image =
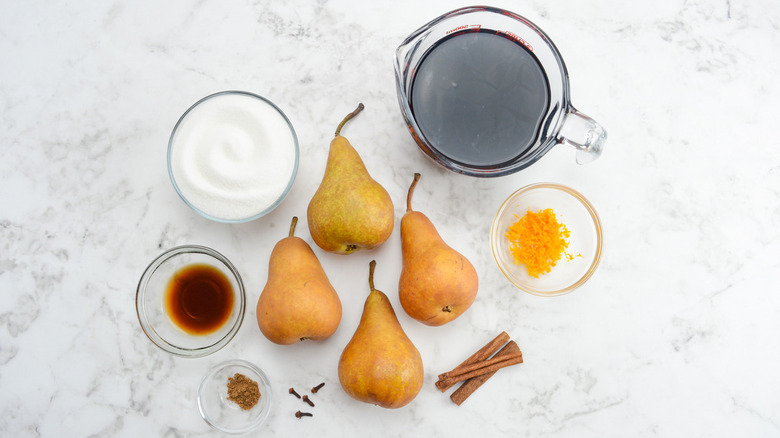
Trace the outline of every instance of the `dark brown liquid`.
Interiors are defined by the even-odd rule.
[[[426,53],[414,75],[411,93],[411,107],[421,132],[433,148],[450,159],[469,166],[482,167],[499,167],[520,157],[537,141],[541,123],[549,107],[550,95],[546,74],[535,55],[520,43],[498,32],[491,31],[469,32],[454,34],[433,46]]]
[[[233,288],[228,278],[217,268],[203,264],[195,264],[184,267],[175,273],[168,284],[165,296],[165,310],[175,325],[190,334],[203,335],[212,333],[222,327],[229,319],[232,313],[234,301]]]

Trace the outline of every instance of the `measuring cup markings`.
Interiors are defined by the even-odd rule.
[[[510,31],[499,30],[496,34],[504,34],[510,39],[514,40],[518,42],[524,46],[530,51],[533,52],[533,47],[526,41],[518,35]]]
[[[515,13],[491,7],[469,7],[455,10],[436,19],[411,34],[397,49],[395,66],[399,103],[412,137],[424,153],[440,165],[457,172],[474,176],[489,177],[505,175],[519,171],[535,162],[556,144],[566,144],[577,148],[577,162],[582,163],[597,158],[606,139],[606,131],[592,119],[574,109],[569,100],[568,73],[557,49],[544,32],[526,19]],[[491,143],[513,132],[519,133],[518,142],[512,159],[507,145]],[[513,52],[511,47],[476,35],[495,35],[523,50]],[[434,92],[434,106],[419,105],[426,88]],[[514,113],[522,129],[518,131],[500,120],[505,118]],[[450,132],[464,134],[453,138],[457,145],[465,135],[477,143],[452,146]],[[483,85],[455,81],[455,79],[481,78]],[[519,86],[508,82],[507,75],[518,74]],[[477,123],[471,119],[485,116],[485,105],[488,110],[487,119]],[[478,151],[472,156],[461,156],[467,148]],[[525,117],[536,119],[534,123],[520,122]],[[492,91],[493,96],[479,92],[482,88]],[[443,42],[457,38],[457,44]],[[540,74],[542,79],[528,80]],[[525,92],[532,102],[522,97]],[[431,120],[438,120],[437,124],[431,125]],[[545,99],[536,98],[544,93]],[[431,56],[436,51],[442,55]]]
[[[448,35],[452,33],[464,30],[473,31],[478,31],[481,29],[481,25],[462,25],[445,32],[445,35]]]

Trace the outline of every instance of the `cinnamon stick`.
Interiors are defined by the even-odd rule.
[[[499,357],[496,357],[468,365],[439,375],[439,380],[443,380],[467,373],[493,365],[497,363],[512,359],[519,357],[522,359],[522,352],[517,352]]]
[[[499,350],[501,346],[508,342],[510,339],[509,335],[503,330],[499,335],[452,370],[455,371],[461,368],[487,359]]]
[[[451,394],[450,398],[456,405],[460,405],[484,383],[498,371],[494,371],[471,378],[467,380],[457,389]],[[498,357],[511,353],[519,352],[520,350],[515,341],[509,341],[503,348],[496,353],[496,357]]]
[[[463,368],[476,367],[469,371],[463,371],[461,374],[446,376],[447,373],[440,375],[440,380],[436,382],[436,386],[443,392],[457,383],[467,379],[485,374],[495,372],[504,367],[518,364],[523,362],[522,352],[515,353],[511,353],[475,364]]]
[[[452,370],[453,373],[469,365],[488,359],[502,347],[510,338],[508,334],[504,331],[503,331],[488,343]],[[447,389],[438,388],[443,392]],[[440,387],[439,381],[435,386]]]

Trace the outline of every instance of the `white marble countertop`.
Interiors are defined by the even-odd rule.
[[[398,108],[392,66],[393,49],[415,28],[465,2],[258,1],[254,2],[67,2],[4,2],[0,19],[0,423],[1,436],[217,436],[199,416],[196,399],[200,379],[210,366],[233,357],[252,361],[268,372],[276,398],[270,418],[253,436],[548,436],[571,437],[638,436],[780,436],[780,205],[780,160],[775,103],[780,101],[780,4],[772,0],[623,2],[616,1],[492,2],[530,18],[552,37],[568,65],[574,105],[602,123],[610,133],[604,156],[590,165],[576,166],[572,149],[559,146],[528,170],[497,179],[477,179],[448,172],[422,156],[406,129]],[[480,292],[472,308],[455,322],[439,328],[425,327],[402,312],[396,291],[401,264],[399,227],[380,249],[344,257],[315,250],[344,304],[341,328],[328,341],[283,347],[267,342],[255,325],[255,304],[266,279],[269,253],[295,214],[301,217],[321,178],[334,125],[360,101],[367,107],[345,132],[394,201],[399,221],[412,172],[424,174],[415,199],[449,243],[473,261],[480,277]],[[171,129],[182,112],[199,98],[228,88],[266,95],[286,112],[297,130],[302,154],[298,177],[287,199],[271,214],[241,226],[209,222],[189,210],[171,187],[164,158]],[[497,207],[514,189],[538,181],[560,182],[582,192],[597,207],[605,229],[605,251],[599,270],[585,286],[563,297],[541,298],[518,291],[506,281],[490,255],[489,226]],[[178,359],[153,346],[140,330],[134,305],[136,283],[147,264],[163,250],[182,244],[205,244],[225,254],[240,270],[249,295],[245,320],[236,338],[221,351],[201,359]],[[403,326],[424,357],[426,382],[417,398],[403,409],[387,410],[353,401],[340,389],[336,372],[340,352],[355,330],[367,291],[365,275],[369,260],[378,259],[377,287],[387,292]],[[501,371],[459,407],[433,386],[437,375],[455,365],[504,329],[522,348],[526,363]],[[293,418],[301,403],[285,393],[289,386],[305,389],[324,380],[313,418]],[[312,243],[305,226],[298,235]]]

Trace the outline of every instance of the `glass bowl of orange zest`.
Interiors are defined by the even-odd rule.
[[[494,257],[501,271],[517,287],[531,294],[542,296],[558,296],[572,291],[584,284],[593,274],[598,266],[602,255],[602,226],[595,208],[582,194],[566,186],[553,183],[537,183],[519,189],[505,200],[495,216],[491,229],[491,244]]]

